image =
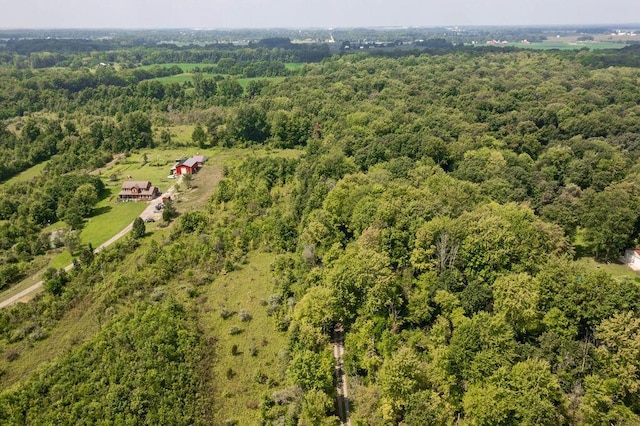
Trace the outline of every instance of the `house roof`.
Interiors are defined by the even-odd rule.
[[[182,163],[181,165],[184,166],[191,168],[192,168],[198,164],[198,161],[194,158],[196,157],[191,157]]]
[[[159,192],[158,188],[154,186],[148,181],[127,181],[123,182],[122,189],[119,194],[121,196],[133,196],[131,195],[140,196],[152,196],[158,194]],[[133,188],[137,188],[140,190],[136,194],[132,194],[131,191]]]
[[[207,159],[207,157],[203,155],[196,155],[191,158],[194,159],[199,163],[204,163]]]
[[[122,190],[129,190],[136,187],[141,189],[145,189],[151,186],[151,182],[147,181],[124,181],[122,185]]]

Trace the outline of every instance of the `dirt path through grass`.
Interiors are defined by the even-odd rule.
[[[344,355],[344,332],[341,324],[337,324],[334,330],[334,338],[333,347],[334,357],[336,361],[336,400],[338,414],[342,426],[351,426],[350,419],[349,399],[346,373],[344,367],[344,363],[343,359]]]

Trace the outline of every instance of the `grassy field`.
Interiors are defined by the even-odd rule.
[[[238,82],[245,90],[250,81],[259,80],[272,82],[276,82],[276,83],[284,81],[286,77],[257,77],[253,78],[240,78],[239,77]]]
[[[221,424],[232,419],[241,425],[258,424],[261,395],[283,385],[283,373],[279,354],[286,344],[286,335],[275,331],[274,322],[267,314],[267,307],[263,306],[271,293],[272,279],[269,269],[276,255],[265,253],[251,253],[248,257],[248,263],[239,270],[220,276],[202,290],[196,302],[199,306],[199,319],[206,336],[217,339],[216,363],[213,367],[214,380],[221,392],[217,394],[214,424]],[[242,321],[238,313],[245,309],[251,316],[250,321]],[[221,312],[222,308],[236,313],[226,319],[222,319]],[[236,356],[231,353],[233,345],[237,346]]]
[[[288,70],[293,71],[298,71],[303,68],[304,64],[305,63],[285,63],[285,66]]]
[[[113,195],[100,202],[96,206],[94,216],[87,219],[86,224],[81,233],[81,239],[84,244],[91,243],[95,248],[108,240],[127,226],[149,205],[145,202],[137,202],[121,203],[116,201]],[[111,187],[107,189],[113,194],[119,192],[119,188]]]
[[[48,162],[46,161],[35,165],[28,169],[20,173],[4,182],[0,183],[0,185],[10,184],[12,183],[28,181],[41,174],[45,167]]]
[[[61,355],[66,353],[91,337],[99,331],[98,314],[95,307],[85,301],[81,302],[65,315],[49,333],[46,339],[33,342],[27,339],[12,345],[11,350],[15,351],[20,355],[17,359],[9,364],[4,356],[0,358],[0,370],[4,372],[0,382],[0,388],[6,389],[16,382],[27,378],[39,367]]]
[[[193,82],[193,73],[184,73],[176,75],[156,78],[154,80],[158,81],[164,84],[177,83],[182,84],[186,82]],[[202,74],[206,78],[214,78],[217,74]]]
[[[640,273],[634,271],[625,265],[619,262],[601,262],[597,261],[592,257],[582,257],[577,259],[577,263],[579,264],[589,271],[597,271],[599,270],[604,271],[616,277],[625,277],[633,279],[640,279]]]
[[[207,67],[216,66],[216,64],[201,63],[165,63],[161,64],[146,65],[138,68],[142,69],[151,69],[157,67],[164,67],[168,68],[171,67],[176,66],[180,68],[185,72],[192,72],[194,69],[199,68]]]
[[[158,66],[163,67],[171,67],[176,66],[182,69],[186,73],[193,72],[197,68],[216,66],[216,64],[202,63],[165,63],[161,64],[148,65],[139,67],[141,69],[151,69]],[[285,63],[286,68],[292,71],[296,71],[300,69],[304,66],[304,63]]]

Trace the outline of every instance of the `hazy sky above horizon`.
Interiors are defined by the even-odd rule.
[[[617,24],[640,23],[640,0],[613,0],[606,2],[599,0],[438,0],[398,0],[392,1],[368,0],[183,0],[0,0],[0,28],[270,28],[406,26],[475,25],[550,25]]]

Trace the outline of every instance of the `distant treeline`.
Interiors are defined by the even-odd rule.
[[[249,47],[223,43],[208,44],[204,46],[180,46],[169,43],[146,45],[143,40],[131,40],[123,43],[112,40],[64,39],[9,39],[4,46],[0,45],[0,61],[5,62],[13,61],[13,56],[6,53],[30,57],[35,54],[47,54],[50,62],[30,64],[35,68],[55,66],[65,66],[71,64],[75,56],[80,53],[91,54],[91,58],[98,58],[104,62],[138,61],[149,64],[167,62],[181,62],[196,63],[203,62],[214,63],[223,57],[228,56],[246,60],[276,60],[286,62],[317,62],[331,55],[329,47],[325,44],[294,44],[288,38],[284,39],[266,39],[256,43],[252,43]]]

